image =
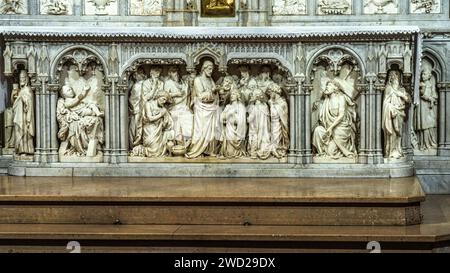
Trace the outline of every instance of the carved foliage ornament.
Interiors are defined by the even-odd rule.
[[[88,15],[117,15],[118,11],[117,10],[117,1],[115,0],[86,0],[85,10],[85,14]]]
[[[340,72],[341,68],[341,67],[345,62],[349,62],[353,64],[356,70],[357,68],[357,64],[353,57],[349,54],[345,53],[341,50],[331,50],[326,53],[321,55],[315,60],[315,64],[317,64],[323,61],[324,61],[329,64],[328,71],[332,72],[336,75]]]
[[[350,0],[320,0],[318,7],[319,14],[330,15],[336,15],[351,14],[352,10],[352,5]]]
[[[100,60],[96,56],[89,52],[83,49],[76,49],[67,54],[63,56],[58,64],[57,69],[58,74],[57,72],[56,82],[58,83],[60,80],[60,75],[64,65],[68,63],[77,66],[78,72],[79,70],[81,74],[84,74],[87,70],[88,65],[93,62],[97,64],[97,68],[101,70],[104,68],[101,64]]]
[[[41,12],[41,14],[56,15],[72,15],[73,4],[73,0],[41,0],[40,8]]]

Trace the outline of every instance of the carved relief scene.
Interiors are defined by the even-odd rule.
[[[419,13],[440,13],[441,11],[441,0],[410,0],[410,12],[418,14]]]
[[[312,125],[312,140],[314,159],[315,162],[336,162],[355,163],[358,155],[357,151],[358,143],[358,114],[359,108],[357,84],[361,77],[360,70],[356,61],[353,56],[340,49],[333,49],[325,52],[318,56],[314,62],[312,75],[313,79],[313,85],[311,93]]]
[[[118,15],[118,1],[120,0],[84,0],[84,14],[87,15]]]
[[[213,59],[203,57],[193,70],[188,71],[183,61],[160,64],[151,63],[135,65],[129,75],[129,162],[168,161],[227,161],[235,162],[261,160],[272,162],[286,161],[286,157],[289,146],[289,129],[287,96],[283,86],[283,75],[274,73],[276,69],[275,65],[248,64],[237,61],[229,64],[227,73],[220,73]]]
[[[275,0],[273,3],[273,14],[276,15],[302,15],[307,13],[307,5],[306,0]]]
[[[73,0],[41,0],[40,3],[40,12],[41,14],[54,15],[72,15],[73,13]]]
[[[352,14],[352,1],[350,0],[321,0],[317,1],[318,4],[317,9],[317,13],[320,15],[345,15]]]
[[[104,82],[104,74],[102,65],[95,56],[84,50],[74,50],[63,57],[58,66],[59,86],[60,84],[59,97],[57,103],[56,115],[59,127],[57,135],[60,142],[59,155],[61,161],[87,161],[89,160],[101,162],[103,153],[104,135],[104,92],[102,89]]]
[[[28,12],[28,1],[26,0],[1,0],[0,3],[0,14],[14,15],[15,14],[27,14]]]
[[[160,15],[162,14],[163,6],[163,1],[161,0],[132,0],[129,2],[130,8],[130,15]]]
[[[399,0],[364,0],[364,14],[395,14],[399,13]]]

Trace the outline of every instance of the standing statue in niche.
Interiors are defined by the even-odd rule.
[[[228,158],[237,158],[246,156],[245,144],[247,128],[246,112],[246,108],[242,101],[241,95],[238,90],[234,89],[230,95],[230,104],[227,105],[221,114],[220,120],[224,123],[222,134],[222,143],[220,152],[220,156]]]
[[[383,105],[382,120],[382,127],[384,132],[385,152],[386,157],[397,159],[403,157],[402,142],[403,127],[406,117],[406,104],[410,102],[411,98],[404,88],[400,84],[400,72],[394,70],[389,73],[388,80],[385,90]]]
[[[356,147],[355,143],[356,129],[356,117],[355,104],[349,96],[344,93],[344,89],[338,81],[334,80],[328,82],[323,93],[323,98],[319,107],[319,125],[314,129],[312,142],[319,156],[326,156],[335,159],[339,159],[343,157],[352,158],[356,156]]]
[[[68,74],[65,80],[65,84],[61,89],[59,98],[57,104],[57,118],[59,125],[58,137],[62,142],[60,149],[61,154],[67,156],[87,156],[92,157],[98,155],[104,141],[103,134],[103,119],[104,113],[101,111],[94,95],[99,85],[94,81],[95,75],[95,68],[88,69],[89,79],[88,81],[80,77],[77,66],[73,65],[69,67]]]
[[[216,85],[211,76],[213,71],[214,66],[211,61],[205,60],[202,66],[200,75],[195,78],[192,92],[194,109],[194,125],[193,129],[192,142],[188,152],[186,155],[187,158],[195,158],[204,154],[212,156],[215,156],[217,152],[217,143],[216,138],[221,137],[216,135],[218,120],[219,99],[218,97]]]
[[[430,66],[425,66],[422,72],[422,80],[420,84],[420,102],[416,109],[415,118],[415,129],[418,137],[419,149],[423,151],[428,149],[437,148],[437,118],[438,96],[436,90],[436,80],[433,74]]]
[[[278,84],[274,83],[268,86],[267,91],[270,96],[269,106],[270,104],[271,130],[271,143],[272,155],[277,158],[281,158],[286,156],[289,146],[289,142],[288,105],[285,98],[282,95],[282,89]]]
[[[18,155],[29,155],[34,154],[34,145],[33,140],[35,135],[34,118],[34,97],[30,85],[30,83],[27,71],[21,69],[19,76],[19,89],[11,95],[14,101],[13,108],[14,134],[15,142],[15,153]]]
[[[142,122],[143,106],[142,97],[143,83],[145,79],[145,71],[140,66],[134,75],[134,79],[135,81],[131,89],[129,97],[129,112],[130,116],[129,129],[129,138],[130,148],[132,149],[140,144],[142,140]]]
[[[180,79],[179,73],[177,67],[169,67],[168,73],[168,77],[164,83],[164,91],[168,93],[173,101],[173,104],[169,111],[171,116],[173,120],[173,127],[177,144],[185,147],[189,146],[192,135],[193,123],[193,115],[190,110],[188,106],[188,98],[189,96],[188,83]]]
[[[259,89],[266,93],[267,90],[269,86],[275,82],[271,79],[271,68],[268,66],[262,66],[259,76],[257,80],[257,84]]]

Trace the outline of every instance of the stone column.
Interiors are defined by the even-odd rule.
[[[367,147],[368,132],[369,127],[367,125],[367,113],[368,115],[367,106],[367,97],[370,90],[374,88],[373,85],[373,81],[370,77],[366,77],[366,79],[369,83],[369,85],[363,86],[360,87],[360,133],[359,137],[360,137],[358,149],[358,163],[365,164],[367,163],[367,158],[368,154]]]
[[[41,121],[43,120],[41,108],[41,86],[35,86],[37,87],[33,89],[35,96],[35,148],[34,161],[38,162],[41,160],[42,144],[41,140],[42,128]]]
[[[383,154],[384,149],[382,139],[383,138],[382,121],[383,96],[385,88],[384,78],[383,73],[378,82],[374,84],[372,91],[368,97],[369,103],[367,104],[369,107],[365,109],[370,113],[370,128],[368,132],[369,144],[367,151],[368,153],[368,164],[380,164],[384,163],[384,159]]]
[[[313,89],[313,84],[305,84],[302,89],[300,95],[301,100],[300,104],[303,108],[301,113],[303,117],[301,124],[304,126],[299,130],[303,130],[304,134],[304,141],[302,141],[302,145],[301,154],[303,158],[303,163],[308,164],[312,163],[312,146],[311,139],[312,135],[311,126],[311,115],[312,111],[311,106],[311,100],[310,96]]]
[[[296,116],[298,112],[297,105],[297,98],[298,92],[297,94],[298,89],[297,84],[292,84],[290,83],[286,86],[289,91],[289,127],[290,131],[289,133],[290,137],[290,141],[288,159],[288,163],[296,164],[297,158],[297,150],[298,152],[297,144],[299,136],[297,128],[298,121]]]
[[[127,97],[128,86],[124,85],[117,86],[119,92],[120,114],[120,140],[119,155],[118,162],[122,163],[126,163],[128,160],[128,95]]]
[[[439,117],[439,123],[438,128],[439,132],[438,156],[450,156],[450,124],[448,116],[448,113],[450,113],[450,83],[448,82],[438,84],[439,96],[439,111],[438,109]]]
[[[59,156],[58,151],[59,147],[59,143],[57,135],[58,129],[56,110],[57,106],[58,90],[59,92],[60,86],[57,84],[49,84],[48,89],[50,93],[50,113],[51,115],[50,134],[51,143],[50,148],[50,153],[48,159],[49,162],[58,162],[59,160]]]
[[[111,94],[110,89],[108,85],[103,85],[103,90],[105,94],[105,114],[104,123],[105,141],[103,151],[104,149],[104,162],[109,163],[111,160],[111,135],[110,133],[111,129],[110,122],[111,124],[110,112],[113,112],[114,110],[111,111],[110,102],[111,104]]]

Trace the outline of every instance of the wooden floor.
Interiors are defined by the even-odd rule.
[[[417,252],[444,252],[450,250],[450,196],[428,195],[422,205],[423,221],[422,225],[402,226],[372,226],[254,225],[196,225],[174,224],[165,225],[157,224],[125,224],[118,222],[114,224],[0,224],[0,252],[67,252],[66,246],[69,241],[79,241],[83,252],[254,252],[368,252],[365,247],[369,241],[379,241],[384,252],[410,251]],[[43,201],[49,202],[57,196],[63,200],[90,202],[103,195],[106,202],[116,202],[131,199],[135,202],[141,201],[172,200],[171,198],[183,196],[191,201],[198,197],[210,198],[213,192],[214,197],[227,201],[243,201],[258,197],[265,202],[317,201],[317,197],[322,202],[334,197],[333,202],[347,202],[349,197],[360,198],[364,204],[375,197],[385,202],[404,202],[416,198],[422,198],[417,190],[395,180],[383,180],[357,181],[349,186],[354,191],[344,191],[337,180],[317,180],[315,187],[309,188],[290,179],[271,180],[257,180],[242,184],[241,180],[228,180],[228,187],[235,188],[234,192],[223,192],[223,181],[208,182],[195,179],[185,185],[180,179],[164,180],[151,184],[138,181],[124,183],[110,178],[97,180],[98,191],[92,193],[92,180],[74,179],[53,181],[43,178],[36,179],[3,177],[0,180],[0,202],[36,202],[39,195]],[[373,189],[367,192],[367,187],[360,187],[361,183],[366,183]],[[259,192],[258,196],[254,195],[256,188]],[[403,198],[406,190],[408,198]],[[117,182],[117,187],[110,186]]]

